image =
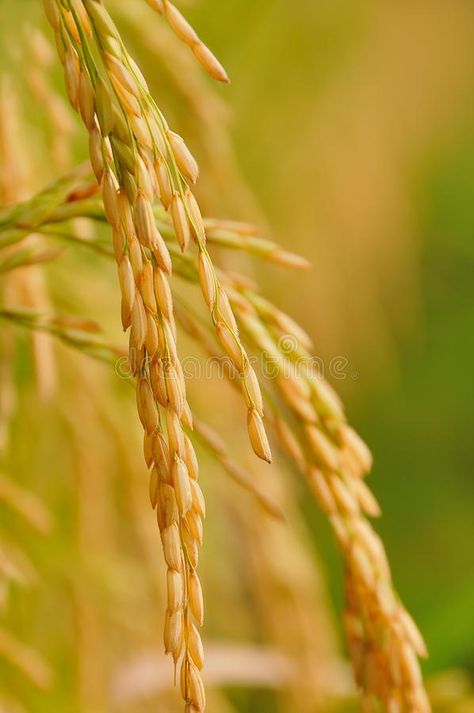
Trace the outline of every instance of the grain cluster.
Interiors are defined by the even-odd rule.
[[[255,453],[269,462],[270,451],[262,420],[262,402],[259,386],[242,343],[227,295],[220,285],[206,246],[206,234],[199,206],[189,186],[198,180],[198,165],[182,138],[170,129],[151,96],[139,68],[128,53],[105,6],[96,0],[45,0],[45,11],[55,33],[58,54],[64,67],[66,87],[70,103],[79,112],[88,131],[91,164],[102,193],[105,215],[113,230],[113,245],[122,297],[121,317],[124,330],[129,330],[129,364],[136,381],[137,411],[144,430],[144,454],[150,473],[150,501],[156,512],[168,574],[168,600],[164,636],[165,649],[180,668],[181,691],[188,711],[203,711],[206,701],[200,673],[203,665],[203,649],[198,628],[203,622],[203,598],[197,570],[205,513],[204,498],[198,482],[199,468],[190,435],[193,425],[177,343],[177,335],[169,277],[172,271],[171,255],[154,219],[153,205],[158,199],[170,217],[179,249],[186,252],[192,238],[197,244],[200,285],[218,338],[241,376],[243,393],[248,411],[248,431]],[[211,74],[220,74],[219,65],[170,2],[162,7],[173,29],[184,39]]]
[[[252,228],[244,224],[204,219],[191,188],[200,175],[197,163],[181,136],[171,130],[150,94],[144,77],[128,52],[111,17],[100,0],[45,0],[45,11],[54,31],[58,54],[63,65],[69,102],[79,113],[88,131],[91,166],[102,192],[103,211],[111,228],[121,294],[121,321],[129,336],[129,368],[135,379],[137,411],[144,430],[144,453],[149,472],[149,495],[156,513],[167,569],[167,605],[163,643],[178,669],[181,691],[187,713],[198,713],[205,710],[205,694],[200,672],[205,662],[199,628],[203,622],[203,594],[197,570],[206,506],[199,482],[199,467],[193,444],[193,423],[177,341],[177,322],[212,354],[224,353],[232,368],[226,374],[241,391],[246,409],[249,440],[258,458],[271,462],[271,451],[263,421],[264,403],[277,441],[303,475],[333,529],[344,559],[346,578],[346,607],[344,621],[357,683],[361,691],[364,711],[380,710],[380,705],[389,713],[428,713],[430,707],[422,681],[417,657],[427,655],[423,639],[394,591],[384,547],[367,518],[379,515],[379,506],[364,480],[372,465],[371,451],[347,423],[341,402],[326,380],[301,368],[310,359],[311,339],[294,320],[261,296],[250,280],[215,267],[209,245],[242,250],[288,267],[306,268],[306,261],[255,235]],[[227,82],[226,72],[174,5],[167,0],[149,0],[213,78]],[[169,279],[173,271],[199,286],[211,319],[205,329],[190,311],[176,305]],[[226,454],[226,449],[204,424],[197,424],[197,434],[234,478],[253,489]],[[270,376],[263,388],[250,361],[250,348],[267,362]],[[256,493],[264,505],[266,496]]]

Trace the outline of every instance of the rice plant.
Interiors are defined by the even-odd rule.
[[[80,117],[87,136],[90,161],[62,174],[75,130],[60,95],[46,80],[46,68],[53,66],[48,40],[38,34],[34,48],[37,64],[44,67],[31,80],[55,139],[50,151],[57,178],[31,196],[22,177],[15,177],[21,146],[13,138],[22,117],[12,110],[18,103],[16,89],[5,76],[2,87],[1,141],[4,147],[0,223],[0,270],[3,279],[0,315],[3,324],[33,334],[35,355],[46,392],[53,387],[54,367],[48,377],[50,334],[76,351],[104,362],[135,390],[137,415],[143,427],[143,450],[150,504],[155,512],[167,572],[159,585],[166,590],[164,650],[171,657],[185,712],[200,713],[206,709],[206,691],[201,677],[205,656],[200,630],[204,622],[205,598],[199,575],[199,557],[204,538],[206,508],[196,447],[203,449],[259,503],[257,518],[285,519],[284,508],[232,457],[230,445],[207,423],[196,415],[186,382],[186,360],[180,356],[181,339],[188,339],[241,395],[243,428],[257,458],[271,465],[273,447],[286,455],[329,521],[345,567],[345,600],[344,626],[363,711],[395,713],[424,713],[430,710],[417,658],[428,655],[421,634],[396,593],[382,541],[370,523],[381,511],[365,480],[373,465],[370,450],[346,419],[340,398],[316,368],[311,337],[287,313],[265,298],[255,281],[229,267],[237,253],[290,270],[307,270],[308,261],[260,234],[253,224],[204,216],[193,191],[199,177],[199,166],[182,137],[171,128],[105,4],[98,0],[45,0],[44,7],[64,75],[67,100]],[[54,314],[41,281],[42,266],[60,259],[64,249],[97,255],[115,264],[121,297],[120,318],[123,332],[128,334],[128,348],[108,341],[97,324],[98,314]],[[211,78],[227,84],[227,72],[177,8],[168,0],[150,0],[148,4],[164,19]],[[52,516],[38,499],[15,484],[13,473],[0,478],[0,497],[31,527],[47,533]],[[53,674],[38,654],[1,629],[0,654],[41,687],[48,687]],[[2,551],[2,580],[29,580],[30,563],[9,544]],[[15,349],[4,349],[1,368],[12,377]],[[3,448],[8,448],[8,398],[5,404]],[[220,413],[220,403],[206,402],[210,414]]]

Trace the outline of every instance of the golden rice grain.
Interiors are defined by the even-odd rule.
[[[131,115],[129,118],[133,131],[134,135],[136,136],[140,143],[150,149],[153,149],[154,142],[147,123],[142,116]]]
[[[82,71],[80,75],[78,91],[78,103],[80,112],[84,123],[89,130],[95,125],[95,102],[92,84],[88,73]]]
[[[271,257],[272,261],[285,267],[289,268],[306,270],[310,269],[311,265],[309,261],[303,257],[294,253],[289,252],[284,250],[277,250],[272,253]]]
[[[168,396],[168,392],[164,373],[164,369],[162,360],[158,358],[154,358],[150,363],[150,379],[153,391],[156,398],[163,407],[167,407],[169,401]]]
[[[72,49],[65,54],[65,76],[66,88],[69,100],[72,106],[75,110],[79,110],[79,94],[80,70],[79,61],[77,57],[77,53]]]
[[[247,422],[250,441],[254,451],[258,457],[270,463],[271,463],[271,452],[267,437],[260,414],[255,410],[253,409],[248,411],[248,418]]]
[[[134,338],[133,343],[133,347],[140,350],[144,345],[146,337],[147,324],[145,307],[141,296],[138,290],[136,290],[132,308],[131,323],[131,334]]]
[[[190,438],[185,433],[184,437],[185,451],[185,460],[188,470],[190,476],[195,482],[198,478],[199,474],[199,466],[198,461],[194,447]]]
[[[374,570],[367,555],[361,546],[357,544],[354,544],[350,553],[350,560],[351,566],[359,579],[370,589],[372,588],[374,581]]]
[[[124,255],[119,265],[119,278],[123,303],[124,305],[125,313],[131,315],[131,313],[135,297],[135,284],[132,267],[129,258]],[[129,325],[131,323],[127,320]]]
[[[198,669],[193,663],[189,662],[189,666],[187,674],[187,688],[189,700],[199,711],[204,711],[206,702],[204,688]]]
[[[172,467],[172,480],[178,506],[181,516],[185,516],[192,506],[192,494],[189,476],[184,462],[178,457],[173,460]]]
[[[184,583],[182,574],[171,569],[168,569],[167,574],[168,612],[174,612],[179,610],[182,608],[184,600]]]
[[[305,426],[306,436],[314,454],[319,463],[324,467],[330,470],[337,470],[339,466],[339,458],[337,450],[323,433],[315,426],[311,424]]]
[[[203,43],[195,31],[175,6],[168,0],[164,2],[161,0],[147,0],[150,6],[165,16],[176,35],[186,44],[190,47],[199,62],[212,78],[218,81],[225,82],[229,82],[229,77],[222,66],[213,54]]]
[[[115,261],[119,264],[124,256],[124,252],[125,246],[124,237],[122,231],[117,229],[112,229],[112,239]]]
[[[100,126],[103,137],[107,137],[111,132],[115,125],[115,117],[114,106],[112,102],[112,97],[109,88],[103,78],[99,76],[97,80],[97,83],[95,95],[95,101],[98,121]]]
[[[191,479],[192,503],[192,507],[194,512],[195,512],[203,518],[205,518],[206,514],[206,510],[205,501],[202,491],[199,485],[196,480]]]
[[[379,517],[381,513],[381,509],[376,499],[363,480],[354,480],[354,491],[361,508],[366,514],[372,517]]]
[[[203,524],[201,516],[197,514],[194,510],[189,510],[186,515],[184,520],[184,524],[191,537],[197,544],[202,545],[203,543]]]
[[[225,83],[229,83],[229,78],[227,73],[222,65],[208,47],[201,43],[193,46],[192,50],[196,58],[211,77],[218,81]]]
[[[143,269],[143,258],[142,249],[140,244],[138,240],[134,234],[128,234],[128,244],[129,254],[130,260],[134,274],[135,282],[138,283],[141,273]]]
[[[129,71],[122,62],[109,52],[105,51],[103,55],[112,80],[115,86],[119,85],[129,92],[137,98],[140,98],[141,95],[134,79]]]
[[[200,209],[195,197],[188,187],[185,194],[185,202],[188,214],[191,230],[196,238],[200,240],[204,244],[206,241],[206,237],[204,225]]]
[[[164,555],[167,565],[172,569],[180,573],[182,567],[181,544],[179,530],[177,523],[173,522],[169,527],[165,528],[162,532],[162,538]]]
[[[364,473],[370,472],[373,461],[371,452],[365,443],[357,433],[351,427],[344,423],[341,427],[341,434],[346,447],[352,451],[360,463]]]
[[[202,588],[197,572],[192,571],[189,576],[189,602],[191,611],[196,621],[199,625],[203,625],[204,615],[204,606]]]
[[[189,564],[193,569],[197,569],[199,558],[199,549],[197,541],[193,537],[187,528],[183,527],[181,531],[181,536],[185,551],[186,551],[186,556]]]
[[[153,468],[150,473],[149,484],[149,495],[152,506],[154,509],[156,506],[158,501],[159,485],[159,479],[158,470],[155,468]]]
[[[223,319],[227,326],[234,334],[238,335],[239,330],[238,329],[237,323],[234,315],[227,295],[223,289],[219,285],[217,292],[217,306],[220,317]]]
[[[202,643],[200,635],[195,625],[192,623],[188,633],[189,639],[189,651],[192,659],[197,668],[200,670],[204,667],[204,652]]]
[[[400,644],[399,649],[400,662],[402,667],[402,674],[406,683],[416,689],[420,686],[422,681],[420,667],[415,653],[413,649],[409,644],[404,642]]]
[[[141,192],[139,192],[134,208],[134,222],[138,238],[143,245],[150,247],[154,244],[155,240],[156,228],[152,207],[149,199]]]
[[[183,252],[187,249],[190,239],[190,228],[183,201],[179,193],[175,192],[172,197],[170,209],[176,238],[180,247]]]
[[[356,514],[358,511],[358,505],[357,501],[347,486],[339,476],[335,475],[330,475],[328,481],[328,483],[339,509],[348,514]]]
[[[247,406],[256,410],[260,416],[263,416],[263,400],[258,379],[254,370],[250,364],[247,364],[244,372],[242,376],[244,393],[246,396]]]
[[[424,658],[428,656],[427,648],[424,640],[416,624],[410,614],[406,610],[402,610],[400,613],[401,622],[406,635],[410,641],[414,649],[418,655]]]
[[[95,120],[90,128],[89,137],[89,154],[92,168],[96,177],[98,183],[101,183],[104,171],[104,162],[102,152],[102,137],[97,123]]]
[[[167,612],[166,617],[167,619],[164,632],[164,641],[165,653],[170,653],[176,663],[181,652],[183,645],[183,615],[180,609],[176,611]]]
[[[128,114],[135,115],[138,117],[141,115],[141,110],[139,102],[134,94],[134,93],[128,91],[122,83],[115,77],[111,75],[112,83],[117,94],[120,98],[122,105]]]
[[[172,409],[167,409],[166,414],[166,418],[169,447],[171,454],[176,454],[182,458],[185,457],[184,435],[176,412]]]
[[[162,431],[155,431],[152,437],[152,445],[151,443],[153,459],[163,481],[167,481],[171,470],[171,460],[168,445]]]
[[[239,373],[243,372],[244,368],[244,353],[240,342],[236,336],[227,326],[223,321],[217,322],[216,331],[219,339],[225,351],[231,360],[233,364]]]
[[[147,378],[140,378],[137,387],[137,398],[138,412],[143,425],[148,434],[152,434],[157,428],[159,421],[159,417],[152,390]]]
[[[179,38],[187,44],[191,45],[199,41],[198,35],[176,7],[170,2],[166,2],[165,6],[166,12],[166,17],[170,25]]]
[[[169,142],[179,169],[183,175],[193,183],[196,183],[199,175],[199,168],[197,163],[181,136],[174,132],[169,130],[167,133],[167,137]]]
[[[201,290],[206,303],[211,311],[214,309],[217,295],[216,277],[209,256],[205,253],[200,251],[198,259],[198,267]]]
[[[57,29],[59,25],[60,17],[59,11],[55,0],[43,0],[43,4],[45,11],[46,16],[49,22],[53,29]]]
[[[318,412],[324,415],[329,414],[344,421],[344,409],[341,400],[331,386],[322,378],[317,375],[309,381],[309,383],[317,406]]]
[[[147,353],[150,357],[154,357],[158,352],[160,348],[160,343],[157,323],[156,318],[151,312],[147,312],[146,318],[147,320],[147,332],[145,340],[145,345]]]
[[[169,275],[172,271],[172,264],[170,255],[165,243],[159,232],[155,229],[153,236],[153,240],[150,246],[153,254],[157,262],[160,269]]]
[[[105,172],[102,185],[104,209],[106,214],[107,219],[113,227],[118,228],[119,224],[120,216],[118,208],[118,192],[119,184],[113,172],[110,169]]]
[[[337,512],[337,508],[334,496],[329,486],[326,478],[320,470],[314,466],[310,466],[308,472],[309,484],[322,510],[328,514],[333,514]]]
[[[308,383],[302,378],[293,373],[283,375],[278,378],[278,386],[288,404],[298,413],[300,413],[304,420],[314,420],[312,407],[308,402],[310,391]],[[308,405],[311,410],[307,411]]]
[[[147,467],[150,468],[153,464],[153,457],[152,448],[153,434],[148,434],[144,431],[143,443],[143,447],[144,457]]]
[[[163,160],[159,159],[154,163],[154,167],[159,188],[160,199],[166,210],[170,206],[173,194],[167,166]]]
[[[173,303],[171,289],[168,280],[163,272],[159,269],[154,271],[153,275],[154,289],[159,308],[164,317],[169,320],[173,314]]]
[[[164,519],[165,525],[164,529],[169,528],[173,525],[178,523],[179,517],[179,513],[176,495],[173,487],[168,483],[160,482],[159,495],[159,499],[162,509],[162,514]],[[180,568],[175,568],[179,571],[180,571]]]
[[[157,307],[154,289],[154,271],[151,261],[147,260],[144,265],[139,280],[139,288],[145,307],[153,313],[156,313]]]

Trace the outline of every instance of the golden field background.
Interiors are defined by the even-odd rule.
[[[169,122],[185,137],[202,166],[198,192],[207,214],[258,222],[263,233],[308,257],[315,267],[308,273],[294,273],[229,255],[227,264],[252,275],[269,297],[299,320],[311,335],[330,379],[335,358],[342,369],[332,381],[345,401],[350,419],[374,450],[375,466],[371,484],[385,511],[378,528],[384,538],[400,594],[425,634],[431,655],[424,667],[436,711],[473,711],[474,625],[472,429],[474,162],[474,6],[462,0],[400,3],[255,0],[197,0],[179,5],[232,75],[230,87],[214,87],[144,1],[111,0],[108,4]],[[5,693],[5,710],[148,713],[178,711],[169,661],[160,655],[164,587],[159,539],[150,509],[133,394],[111,369],[44,337],[36,338],[2,322],[1,360],[14,366],[2,374],[1,470],[42,499],[31,503],[33,528],[9,506],[0,504],[0,532],[19,557],[21,576],[6,588],[0,630],[12,632],[30,648],[12,661],[10,642],[0,635],[0,691]],[[288,524],[274,523],[202,453],[203,485],[209,505],[202,567],[207,606],[205,633],[210,711],[298,713],[358,710],[339,624],[342,605],[342,568],[325,522],[290,469],[278,457],[273,467],[255,464],[246,441],[242,416],[231,391],[220,381],[193,383],[189,384],[197,414],[204,414],[224,433],[232,451],[288,514]],[[40,4],[31,0],[1,0],[2,127],[15,137],[2,145],[2,202],[25,198],[86,156],[86,138],[71,112],[60,142],[48,119],[48,106],[35,91],[35,34],[38,28],[50,39]],[[16,285],[14,297],[41,299],[45,309],[88,317],[101,323],[107,338],[121,345],[115,272],[105,260],[72,249]],[[52,56],[43,69],[55,91],[63,92],[59,65]],[[3,300],[13,296],[1,286]]]

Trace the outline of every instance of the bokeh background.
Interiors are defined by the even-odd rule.
[[[141,0],[112,0],[108,3],[170,123],[185,137],[201,164],[200,196],[207,214],[257,222],[264,234],[309,258],[314,265],[310,273],[292,273],[226,255],[227,264],[248,272],[274,302],[295,316],[312,336],[329,378],[344,399],[350,419],[372,448],[376,464],[370,482],[384,510],[378,528],[386,544],[398,590],[425,635],[431,656],[424,666],[437,711],[473,712],[474,639],[473,332],[474,304],[474,5],[464,0],[414,0],[410,2],[271,0],[192,0],[178,4],[227,68],[233,84],[214,88],[160,20]],[[48,512],[36,535],[8,505],[0,503],[0,530],[20,557],[27,553],[30,574],[7,584],[1,626],[30,647],[12,658],[10,642],[0,635],[0,690],[5,690],[4,711],[177,711],[170,664],[159,655],[164,591],[159,540],[146,500],[146,484],[132,394],[108,368],[44,337],[32,352],[31,336],[15,329],[1,343],[4,368],[1,469],[41,498]],[[247,448],[240,408],[223,383],[190,384],[197,409],[220,427],[234,452],[288,511],[287,525],[273,523],[203,454],[203,480],[210,505],[202,560],[208,612],[204,633],[209,651],[210,711],[234,712],[357,710],[340,627],[343,596],[341,564],[327,525],[297,478],[279,457],[273,470],[255,465]],[[2,104],[3,128],[17,135],[18,160],[2,173],[4,203],[23,198],[87,156],[83,131],[71,113],[60,139],[34,89],[36,31],[51,38],[35,1],[3,0],[0,12],[2,87],[17,99]],[[67,251],[55,263],[35,272],[28,289],[17,285],[15,295],[44,294],[45,306],[98,320],[111,340],[124,341],[117,326],[118,295],[113,267],[87,253]],[[52,58],[44,68],[53,91],[62,92],[60,72]],[[26,678],[18,661],[32,655]],[[14,144],[4,141],[3,166]]]

